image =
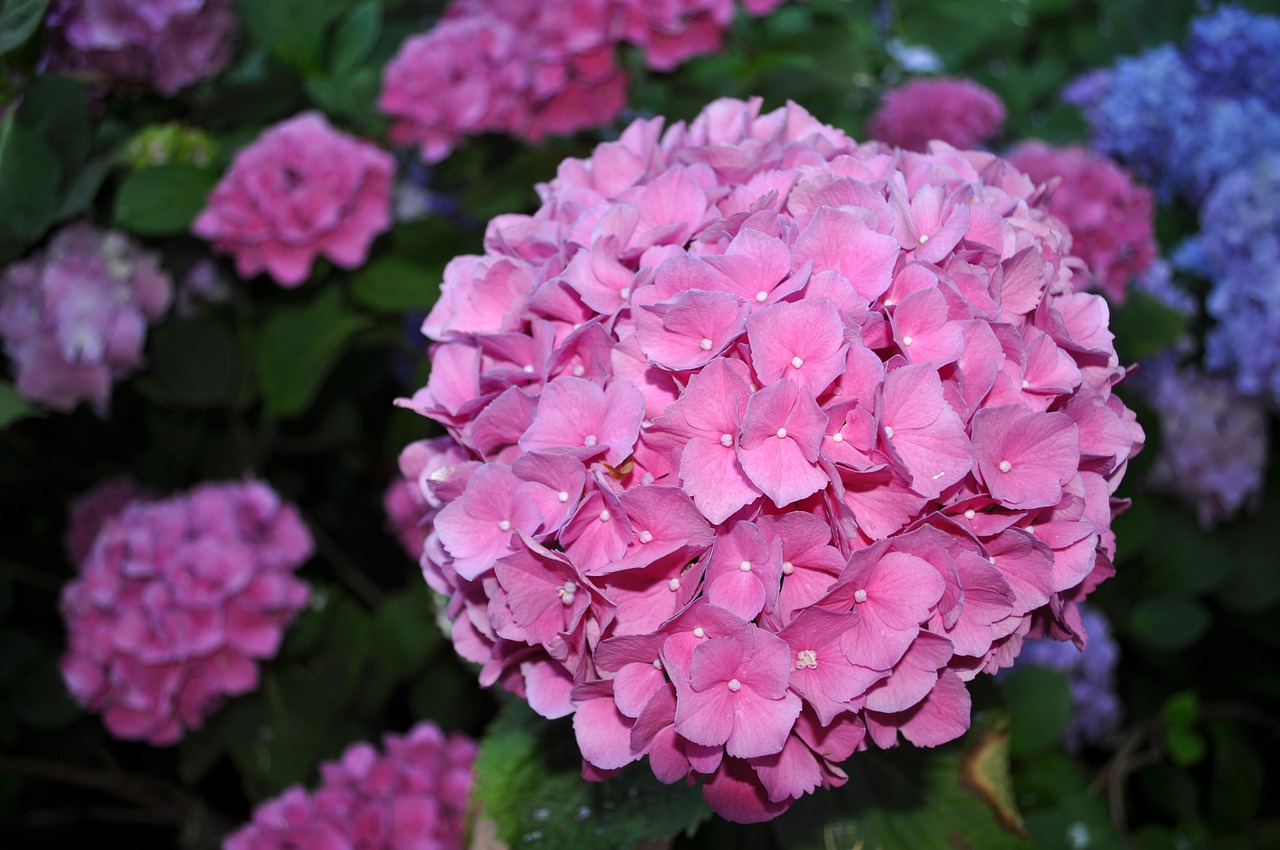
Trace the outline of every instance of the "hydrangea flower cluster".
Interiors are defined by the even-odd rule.
[[[198,728],[226,696],[247,693],[258,686],[258,660],[276,655],[284,629],[308,600],[309,588],[291,573],[312,554],[312,537],[296,511],[263,482],[204,484],[187,493],[161,501],[133,502],[104,523],[76,578],[62,590],[61,610],[68,629],[68,650],[60,666],[70,694],[86,709],[100,713],[113,736],[161,745],[176,743],[189,728]]]
[[[476,744],[458,733],[447,736],[435,725],[424,720],[403,736],[385,735],[383,756],[366,742],[349,746],[339,761],[321,764],[322,786],[312,794],[296,786],[256,807],[252,820],[227,838],[223,850],[287,850],[292,847],[313,850],[408,850],[425,847],[434,850],[462,850],[465,812],[470,792]]]
[[[394,157],[376,146],[334,130],[320,112],[307,112],[270,127],[253,143],[238,153],[191,227],[196,235],[211,241],[215,250],[234,254],[237,273],[245,279],[264,271],[283,287],[296,287],[308,278],[315,260],[322,255],[343,268],[356,268],[366,260],[372,240],[391,225],[391,187],[395,169]]]
[[[132,503],[151,500],[153,495],[127,475],[102,481],[76,499],[69,507],[67,525],[64,537],[64,546],[72,563],[80,564],[90,555],[95,541],[103,526]]]
[[[1040,639],[1026,641],[1020,657],[1024,663],[1066,671],[1069,675],[1072,703],[1070,720],[1063,732],[1063,746],[1076,753],[1086,745],[1105,745],[1119,730],[1122,717],[1122,706],[1115,692],[1116,667],[1119,659],[1119,649],[1110,632],[1110,627],[1105,617],[1095,609],[1080,606],[1081,620],[1089,638],[1082,648],[1071,643]]]
[[[87,223],[76,222],[56,232],[44,250],[11,265],[0,275],[0,334],[16,374],[16,388],[23,397],[58,411],[70,411],[81,401],[88,401],[101,416],[106,414],[113,384],[142,368],[147,325],[164,315],[172,299],[172,282],[160,267],[158,255],[144,250],[122,232],[99,231]]]
[[[1193,22],[1191,42],[1182,50],[1173,45],[1163,45],[1140,55],[1121,59],[1113,68],[1091,73],[1068,88],[1067,99],[1083,107],[1090,125],[1094,148],[1119,160],[1152,185],[1166,200],[1178,195],[1197,204],[1222,176],[1239,167],[1248,165],[1280,146],[1280,85],[1280,54],[1273,48],[1280,36],[1280,17],[1257,15],[1236,7],[1225,6]]]
[[[452,260],[424,332],[435,341],[429,384],[401,403],[445,425],[450,436],[409,446],[401,466],[421,488],[431,527],[421,563],[430,586],[447,595],[454,647],[482,667],[481,680],[521,694],[545,717],[572,715],[587,775],[600,778],[644,756],[663,782],[699,779],[711,808],[734,821],[767,820],[813,789],[846,781],[838,763],[866,746],[936,745],[961,735],[969,723],[968,679],[1012,664],[1025,636],[1081,636],[1076,603],[1111,572],[1113,491],[1143,435],[1111,387],[1122,378],[1101,297],[1073,290],[1069,232],[1039,205],[1044,196],[1031,180],[994,155],[933,144],[926,154],[855,142],[792,104],[762,116],[759,100],[711,103],[690,125],[643,119],[585,159],[563,161],[536,214],[499,216],[487,227],[485,255]]]
[[[919,152],[925,151],[930,141],[936,139],[958,148],[974,148],[996,136],[1000,132],[1006,117],[1005,105],[994,92],[970,79],[934,77],[916,79],[887,92],[880,107],[870,120],[869,129],[871,137],[882,142]]]
[[[110,82],[122,84],[146,84],[168,98],[194,83],[219,73],[230,61],[232,37],[238,28],[230,0],[53,0],[46,17],[51,41],[50,60],[54,67],[103,75]]]
[[[566,134],[612,121],[625,105],[627,79],[616,58],[617,44],[625,41],[642,49],[648,67],[667,72],[692,56],[716,51],[735,11],[733,0],[672,0],[658,4],[644,0],[556,0],[534,4],[512,0],[454,0],[441,21],[430,31],[407,40],[385,68],[379,107],[394,120],[389,135],[396,143],[418,147],[423,158],[431,163],[445,157],[465,136],[489,132],[513,134],[535,142],[550,134]],[[764,15],[785,0],[743,0],[749,14]]]
[[[1202,526],[1210,527],[1233,518],[1256,504],[1261,491],[1270,442],[1268,410],[1260,400],[1240,395],[1227,379],[1206,375],[1193,367],[1179,368],[1170,356],[1145,362],[1136,383],[1144,398],[1157,414],[1161,436],[1160,449],[1150,473],[1150,484],[1161,492],[1177,496],[1193,508]]]
[[[1009,162],[1037,182],[1054,182],[1047,203],[1048,210],[1067,225],[1072,235],[1072,251],[1087,263],[1092,284],[1117,303],[1124,301],[1127,284],[1145,273],[1156,259],[1157,251],[1154,236],[1154,199],[1150,190],[1136,184],[1130,175],[1110,159],[1080,147],[1056,148],[1041,141],[1028,141],[1017,146],[1006,155]]]

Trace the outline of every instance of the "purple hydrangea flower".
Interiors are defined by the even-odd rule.
[[[147,327],[167,310],[173,295],[170,277],[160,269],[157,255],[141,249],[123,233],[98,231],[87,223],[75,223],[56,233],[44,251],[8,267],[0,277],[0,334],[15,371],[17,391],[26,398],[56,410],[71,411],[80,400],[88,401],[100,415],[105,415],[113,384],[141,368]]]
[[[163,501],[133,502],[103,524],[76,578],[62,590],[61,609],[68,628],[68,649],[60,668],[71,695],[88,710],[101,713],[108,730],[117,737],[164,745],[177,742],[189,728],[198,728],[226,696],[249,692],[258,686],[258,661],[277,654],[284,629],[307,601],[310,589],[292,573],[313,551],[312,537],[296,511],[263,482],[204,484],[192,491]]]
[[[231,57],[231,39],[237,23],[229,0],[53,0],[47,17],[51,46],[51,62],[55,68],[97,73],[113,82],[148,85],[169,98],[183,88],[221,72]]]
[[[1020,657],[1023,663],[1068,671],[1072,698],[1071,718],[1063,734],[1063,743],[1068,750],[1075,751],[1088,744],[1105,744],[1119,729],[1123,710],[1115,691],[1115,672],[1119,651],[1106,619],[1097,611],[1081,606],[1079,610],[1087,640],[1082,650],[1072,643],[1045,639],[1028,640],[1024,643]]]
[[[1280,109],[1280,18],[1254,14],[1237,6],[1225,6],[1192,21],[1190,38],[1185,53],[1187,63],[1196,72],[1202,91],[1210,95],[1234,98],[1259,97],[1273,109]]]
[[[1194,368],[1179,368],[1167,357],[1145,363],[1136,383],[1157,414],[1162,437],[1159,451],[1150,474],[1150,487],[1181,499],[1193,508],[1202,526],[1208,527],[1230,519],[1257,502],[1267,461],[1269,437],[1267,408],[1260,400],[1240,395],[1228,380],[1203,374]]]

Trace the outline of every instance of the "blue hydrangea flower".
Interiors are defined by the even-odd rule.
[[[1191,23],[1191,36],[1184,54],[1188,64],[1195,71],[1201,91],[1208,95],[1236,99],[1259,98],[1272,109],[1280,109],[1280,18],[1254,14],[1240,7],[1224,6],[1211,13],[1196,19]]]

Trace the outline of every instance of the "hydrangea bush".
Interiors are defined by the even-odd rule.
[[[203,484],[190,492],[162,501],[133,501],[104,522],[80,567],[79,577],[62,590],[61,608],[68,630],[68,650],[60,666],[69,691],[84,708],[99,713],[113,735],[160,745],[174,744],[190,729],[199,728],[226,696],[245,693],[258,686],[258,662],[276,655],[284,629],[306,603],[309,590],[293,573],[313,552],[312,538],[295,510],[264,483]],[[100,490],[88,496],[98,504],[104,499]],[[82,502],[76,514],[94,509]]]
[[[448,427],[452,442],[412,446],[424,495],[439,502],[422,560],[429,582],[449,600],[454,644],[464,657],[484,665],[480,678],[522,694],[547,718],[571,714],[588,775],[603,776],[645,755],[659,780],[701,779],[710,806],[733,821],[767,820],[816,787],[842,784],[841,761],[865,746],[936,745],[960,735],[970,724],[966,680],[1012,664],[1026,635],[1084,639],[1076,604],[1111,572],[1113,493],[1143,434],[1111,388],[1126,374],[1115,355],[1101,298],[1075,290],[1069,232],[1042,207],[1043,191],[1002,159],[935,143],[926,154],[855,142],[793,104],[762,115],[759,101],[720,100],[687,125],[643,119],[587,159],[564,161],[533,216],[499,216],[486,231],[486,254],[455,259],[423,331],[436,340],[429,384],[402,403]]]

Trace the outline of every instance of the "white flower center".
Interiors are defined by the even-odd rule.
[[[1030,383],[1027,379],[1023,379],[1021,383],[1022,389],[1026,389],[1030,387]]]
[[[784,561],[781,570],[784,575],[789,575],[793,573],[795,568],[794,564],[789,561]]]
[[[678,591],[681,585],[681,582],[679,578],[671,578],[668,582],[668,589],[673,592]]]
[[[776,432],[776,436],[780,439],[786,438],[788,433],[786,427],[780,427]]]
[[[562,491],[557,492],[557,497],[559,502],[566,503],[569,499],[569,495],[568,491]]]
[[[857,589],[854,594],[854,599],[856,603],[864,603],[867,599],[867,593],[865,589]]]
[[[756,303],[764,303],[768,298],[768,294],[765,290],[761,290],[756,293],[755,297]]]
[[[730,691],[735,692],[739,691],[742,687],[742,683],[736,678],[733,678],[728,681],[727,686]]]
[[[534,366],[529,364],[522,367],[522,371],[526,373],[530,373],[534,372]]]
[[[655,668],[661,670],[662,668],[662,663],[659,659],[655,659],[652,663]]]
[[[744,560],[739,564],[739,569],[743,572],[750,572],[752,568],[752,563],[748,560]]]
[[[838,443],[843,442],[843,436],[842,432],[837,432],[830,437],[833,441]]]
[[[571,581],[566,581],[563,585],[557,588],[557,593],[564,605],[570,605],[573,603],[577,588],[577,585]]]
[[[585,437],[583,441],[583,445],[587,447],[593,447],[598,444],[598,440],[597,436],[592,434]]]
[[[693,631],[694,637],[701,638],[705,637],[705,630],[700,626],[695,628]]]
[[[804,360],[798,356],[794,356],[791,361],[792,366],[797,369],[801,368],[804,364]]]
[[[498,526],[502,532],[510,531],[512,526],[511,521],[504,519],[498,522]]]
[[[1012,468],[1012,463],[1007,460],[1001,460],[998,465],[999,470],[1004,473],[1008,473]]]
[[[911,346],[914,340],[911,336],[904,336],[903,339],[903,344],[906,346]]]
[[[720,436],[720,441],[721,445],[726,447],[730,447],[734,444],[734,439],[732,435],[728,433],[725,433]]]
[[[572,369],[572,374],[576,377],[582,377],[585,373],[585,367],[580,364],[575,364]]]
[[[976,516],[976,511],[973,509],[967,509],[964,513],[965,518],[971,520]]]
[[[639,541],[643,544],[649,544],[654,538],[652,532],[646,529],[640,531],[638,535]]]
[[[795,669],[812,669],[817,667],[817,653],[813,650],[803,650],[798,652],[795,664]]]
[[[607,509],[601,509],[599,516],[599,520],[602,522],[608,522],[611,518],[611,512]]]
[[[710,351],[713,346],[713,341],[708,338],[702,338],[699,343],[700,349],[704,351]]]
[[[925,244],[929,240],[929,236],[925,234],[921,234],[918,240],[921,245]]]
[[[621,289],[619,293],[620,297],[625,300],[631,295],[631,289],[628,287],[624,287],[626,288]]]
[[[894,429],[890,426],[886,425],[884,428],[886,437],[891,439],[894,435]]]

